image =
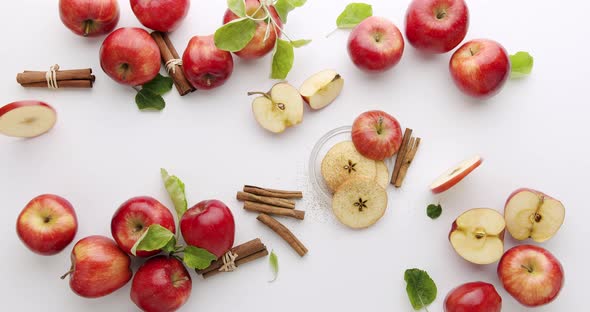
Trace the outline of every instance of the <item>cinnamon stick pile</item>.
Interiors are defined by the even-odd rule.
[[[243,244],[233,247],[230,252],[235,258],[233,261],[236,267],[266,256],[269,254],[269,253],[266,247],[259,238],[257,238]],[[207,278],[215,275],[219,273],[224,272],[223,268],[226,263],[224,263],[223,257],[211,263],[211,264],[208,268],[201,270],[195,270],[198,274],[203,276],[203,278]]]
[[[196,90],[195,89],[186,78],[183,71],[180,56],[172,43],[167,33],[155,31],[151,33],[152,38],[154,39],[160,50],[162,61],[174,83],[180,95],[183,96]]]
[[[53,65],[49,71],[32,71],[26,70],[21,73],[17,73],[16,81],[24,87],[50,88],[52,89],[63,88],[92,88],[96,77],[92,73],[92,68],[68,70],[59,70],[59,66]]]
[[[391,180],[391,184],[392,184],[397,188],[401,187],[402,185],[408,170],[415,156],[421,142],[421,138],[412,137],[413,130],[409,128],[406,128],[404,134],[401,146],[397,156]]]

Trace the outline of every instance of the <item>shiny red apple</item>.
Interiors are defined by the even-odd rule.
[[[451,291],[446,297],[444,303],[444,312],[501,312],[502,304],[502,299],[492,284],[481,282],[471,282],[459,286]]]
[[[59,7],[60,17],[65,26],[78,35],[92,37],[98,36],[110,33],[116,26],[120,18],[119,6],[117,0],[59,0]]]
[[[184,239],[187,244],[207,250],[219,258],[222,256],[233,246],[235,234],[235,225],[233,216],[229,208],[222,202],[218,200],[206,200],[199,203],[185,212],[181,219],[180,224],[181,232]]]
[[[146,27],[157,31],[166,32],[170,32],[178,28],[178,27],[189,11],[190,5],[190,0],[130,0],[132,10],[140,22]]]
[[[382,111],[376,110],[372,111],[368,111],[358,116],[355,120],[352,127],[352,140],[357,151],[365,157],[375,160],[383,160],[392,156],[399,150],[403,136],[399,122],[392,116]]]
[[[231,53],[219,49],[215,46],[213,36],[194,36],[190,41],[182,56],[183,64],[183,69],[186,77],[194,88],[207,90],[215,88],[223,85],[233,72],[233,59]]]

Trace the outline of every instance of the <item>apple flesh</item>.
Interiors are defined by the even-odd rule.
[[[362,70],[370,72],[379,72],[388,70],[397,64],[401,59],[404,49],[404,40],[400,31],[393,23],[386,19],[381,17],[372,16],[364,20],[353,29],[349,36],[348,43],[348,54],[355,65]]]
[[[524,305],[530,307],[535,307],[547,304],[553,301],[558,295],[563,286],[564,280],[564,272],[561,264],[557,258],[548,251],[541,247],[530,245],[521,245],[512,248],[505,253],[500,261],[497,271],[499,278],[507,292],[519,302]]]
[[[145,27],[162,32],[170,32],[176,30],[189,11],[190,5],[190,0],[130,0],[131,7],[133,12],[138,19]]]
[[[21,101],[10,103],[0,108],[0,133],[8,136],[26,138],[36,137],[46,133],[53,128],[57,120],[57,114],[54,108],[44,102],[29,100],[31,101]]]
[[[356,118],[352,127],[352,140],[358,152],[362,155],[370,159],[377,160],[383,160],[392,156],[397,153],[401,145],[403,136],[399,122],[392,116],[382,111],[375,110],[363,113]]]
[[[59,6],[60,18],[65,26],[78,35],[86,37],[94,37],[110,33],[116,26],[119,20],[120,14],[118,0],[95,0],[91,1],[85,0],[59,0]]]
[[[259,125],[270,132],[277,133],[281,133],[287,128],[292,127],[301,123],[303,119],[303,101],[297,89],[285,82],[274,85],[269,92],[249,92],[248,95],[260,95],[253,100],[252,105],[252,110],[255,118]]]
[[[441,193],[449,189],[454,186],[462,180],[474,170],[481,165],[484,159],[479,156],[474,156],[470,158],[465,160],[453,167],[448,170],[437,178],[430,186],[431,191],[435,194]]]
[[[105,39],[100,49],[100,63],[102,68],[107,75],[117,82],[122,84],[134,86],[142,85],[154,79],[159,72],[161,67],[160,58],[160,51],[156,43],[153,39],[145,30],[138,28],[119,28],[108,36]]]
[[[481,282],[471,282],[461,285],[449,292],[444,301],[444,312],[501,312],[502,303],[502,299],[492,284]]]
[[[235,236],[235,224],[233,216],[229,208],[222,202],[218,200],[206,200],[199,203],[185,212],[181,219],[180,224],[181,232],[185,242],[189,245],[204,249],[212,253],[218,258],[222,257],[233,245]]]
[[[57,195],[45,194],[33,198],[25,207],[19,215],[17,221],[16,228],[18,236],[23,243],[32,251],[41,255],[53,255],[58,253],[71,243],[75,236],[78,228],[77,219],[74,209],[70,202],[64,198]]]
[[[190,40],[182,58],[183,62],[183,70],[188,81],[197,89],[209,90],[223,85],[233,72],[233,59],[231,53],[219,49],[215,46],[213,36],[195,36]]]
[[[449,240],[453,248],[461,257],[470,262],[476,264],[489,264],[498,261],[502,256],[504,249],[504,233],[506,224],[502,215],[495,210],[487,208],[478,208],[469,210],[458,217],[453,223],[449,235]]]
[[[306,80],[304,82],[300,87],[299,92],[311,109],[318,110],[323,108],[333,102],[341,92],[344,84],[344,81],[340,74],[333,70],[325,70],[315,74]]]

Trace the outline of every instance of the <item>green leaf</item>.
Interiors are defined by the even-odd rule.
[[[210,266],[211,262],[217,259],[215,255],[204,249],[193,246],[186,246],[184,252],[184,256],[183,261],[189,268],[196,269],[200,270],[205,269]]]
[[[168,92],[172,89],[173,84],[173,80],[169,77],[163,76],[159,73],[154,79],[148,82],[142,86],[142,89],[148,89],[156,94],[161,95],[162,95]]]
[[[303,39],[299,39],[301,40],[295,40],[291,41],[291,45],[295,48],[303,47],[311,42],[311,40]]]
[[[427,215],[432,219],[437,219],[442,213],[442,207],[440,204],[436,205],[435,204],[431,204],[427,206]]]
[[[256,22],[248,18],[241,18],[232,21],[224,25],[217,30],[214,35],[214,40],[215,44],[219,49],[232,52],[236,52],[241,50],[251,41],[255,34],[257,26]]]
[[[173,238],[162,248],[162,251],[169,254],[170,253],[172,253],[176,251],[176,244],[177,242],[175,237],[171,237]]]
[[[135,98],[135,102],[140,110],[160,110],[164,109],[166,104],[162,96],[154,92],[149,89],[144,88],[138,92]]]
[[[162,226],[158,224],[153,224],[147,228],[131,249],[131,254],[135,256],[137,251],[152,251],[159,250],[165,247],[174,237],[174,233]]]
[[[515,54],[510,55],[511,68],[511,78],[521,78],[526,76],[530,74],[532,70],[534,63],[534,59],[529,53],[520,51]]]
[[[352,28],[354,27],[365,19],[373,15],[372,6],[364,3],[349,3],[346,7],[342,13],[338,17],[336,23],[338,28]]]
[[[186,211],[188,207],[187,201],[185,193],[185,186],[183,182],[179,178],[175,176],[170,176],[165,169],[161,169],[161,175],[166,189],[173,203],[179,220],[181,219],[183,215]]]
[[[271,79],[285,79],[290,71],[293,65],[294,59],[294,49],[291,43],[288,41],[277,38],[275,50],[273,55],[272,68]]]
[[[227,0],[227,5],[230,10],[235,14],[240,17],[245,17],[246,15],[246,10],[245,1],[243,0]]]
[[[419,310],[428,306],[436,299],[437,293],[437,287],[426,271],[414,268],[406,270],[404,275],[404,279],[407,283],[406,291],[412,305],[415,310]]]
[[[275,250],[271,251],[269,258],[269,263],[271,267],[273,274],[274,278],[270,281],[268,282],[273,282],[277,280],[279,269],[278,258],[276,254],[275,255],[274,251]]]
[[[277,1],[274,5],[275,9],[284,25],[285,24],[287,23],[287,18],[289,13],[296,8],[299,7],[303,6],[306,2],[306,0],[277,0]]]

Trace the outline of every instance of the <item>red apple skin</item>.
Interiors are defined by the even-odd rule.
[[[406,15],[406,28],[405,32],[408,42],[418,50],[428,53],[446,53],[458,46],[465,37],[469,26],[469,14],[467,6],[464,0],[413,0],[408,8]]]
[[[88,236],[78,241],[74,247],[71,255],[72,267],[69,273],[70,277],[70,287],[77,295],[87,298],[96,298],[108,295],[122,287],[132,278],[132,272],[130,268],[130,257],[118,247],[116,243],[112,239],[102,236]],[[66,273],[62,278],[67,277]]]
[[[402,141],[402,132],[399,122],[392,116],[382,111],[374,110],[363,113],[354,120],[352,128],[352,140],[355,147],[358,152],[369,159],[378,160],[383,160],[392,156],[398,151]]]
[[[216,200],[206,200],[199,203],[185,212],[180,222],[181,232],[186,244],[205,249],[213,254],[217,257],[221,257],[233,246],[235,235],[235,225],[233,216],[229,208],[223,202]]]
[[[40,101],[34,100],[25,100],[23,101],[18,101],[7,104],[1,107],[0,108],[0,117],[1,117],[5,114],[15,109],[22,107],[31,106],[35,106],[37,105],[46,107],[56,112],[54,108],[48,104]]]
[[[131,249],[144,232],[153,224],[158,224],[174,233],[176,232],[174,218],[170,210],[157,200],[151,197],[143,196],[132,198],[123,203],[117,210],[112,218],[111,225],[111,232],[113,237],[121,249],[126,253],[131,254]],[[150,257],[160,252],[158,251],[136,251],[137,257]]]
[[[444,183],[432,189],[431,190],[432,193],[437,194],[441,193],[446,191],[458,183],[468,175],[474,170],[482,164],[483,160],[484,159],[480,157],[479,161],[478,161],[458,175]]]
[[[269,10],[272,17],[281,28],[271,25],[269,36],[265,42],[264,38],[267,26],[267,22],[258,20],[256,32],[252,40],[241,50],[234,53],[239,57],[245,59],[257,59],[267,54],[273,49],[278,36],[280,37],[283,24],[274,6],[269,6]],[[257,11],[260,6],[259,0],[246,0],[246,12],[250,15]],[[233,20],[240,18],[229,9],[227,9],[223,18],[223,23],[226,24]],[[259,10],[255,17],[257,18],[261,18],[265,16],[264,10]]]
[[[466,94],[478,98],[483,98],[490,97],[499,92],[509,77],[511,67],[509,57],[504,47],[495,41],[484,39],[476,39],[463,44],[453,55],[449,64],[449,68],[453,79],[458,88]]]
[[[146,261],[136,272],[132,282],[131,291],[131,299],[142,311],[157,312],[170,312],[175,311],[185,304],[190,295],[192,287],[192,281],[189,273],[181,262],[175,258],[163,256],[157,256]]]
[[[104,41],[100,49],[100,63],[102,68],[107,75],[117,82],[126,85],[136,86],[141,85],[150,81],[158,74],[161,66],[160,61],[160,52],[156,43],[152,38],[145,30],[138,28],[119,28],[109,35]]]
[[[109,33],[115,28],[118,23],[120,15],[119,6],[117,0],[59,0],[59,7],[60,17],[64,25],[77,35],[88,37],[94,37],[104,35]]]
[[[182,59],[184,72],[187,79],[196,89],[209,90],[223,85],[233,72],[233,59],[231,53],[217,48],[214,43],[213,35],[208,36],[193,36],[184,52]]]
[[[166,32],[170,32],[177,29],[188,13],[190,6],[190,0],[130,0],[132,10],[140,22],[146,27],[157,31]]]
[[[32,251],[41,255],[53,255],[58,253],[71,243],[77,232],[78,225],[76,214],[73,207],[69,201],[64,198],[57,195],[49,194],[44,194],[34,198],[27,204],[18,217],[16,226],[17,234],[21,241]]]
[[[444,306],[444,312],[501,312],[502,303],[502,299],[492,284],[481,282],[471,282],[459,286],[451,291],[445,299]]]
[[[369,72],[381,72],[390,69],[400,61],[404,50],[404,40],[400,31],[392,22],[384,18],[374,16],[366,19],[356,26],[349,35],[348,44],[348,54],[355,65],[362,70]]]

